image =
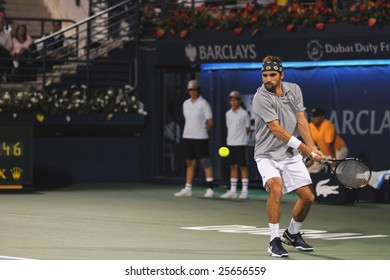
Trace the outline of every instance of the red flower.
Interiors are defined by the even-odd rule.
[[[369,27],[373,27],[376,23],[377,19],[375,18],[370,18],[368,21],[368,23]]]
[[[319,9],[323,8],[323,1],[321,0],[317,0],[315,5],[316,9]]]
[[[248,2],[245,8],[247,12],[252,12],[253,10],[253,6],[249,3]]]
[[[350,4],[349,9],[335,9],[328,5],[324,5],[325,0],[315,0],[309,5],[300,6],[299,1],[292,1],[291,6],[281,6],[275,3],[264,6],[255,6],[250,3],[246,3],[245,6],[235,9],[231,9],[223,10],[223,6],[208,6],[202,5],[196,8],[194,13],[190,13],[188,7],[179,9],[172,14],[171,17],[161,21],[155,31],[157,37],[161,37],[168,33],[177,34],[183,37],[188,35],[190,29],[232,29],[235,34],[241,34],[245,28],[252,27],[251,35],[257,35],[262,26],[267,27],[284,25],[288,32],[292,31],[300,26],[312,26],[319,31],[323,30],[327,25],[340,22],[354,24],[362,22],[366,23],[371,27],[376,26],[378,22],[388,22],[388,10],[390,7],[390,1],[379,0],[375,1],[372,0],[361,3]],[[330,2],[334,4],[339,0],[331,0],[325,3]]]
[[[161,28],[157,28],[155,32],[156,36],[159,37],[163,37],[165,35],[165,31]]]
[[[224,18],[224,14],[223,13],[219,13],[217,17],[217,20],[220,20]]]
[[[354,23],[359,22],[359,19],[355,17],[351,17],[350,20],[351,23]]]
[[[244,28],[239,27],[238,28],[234,28],[234,30],[233,30],[236,35],[238,35],[242,33],[243,29]]]
[[[298,8],[298,7],[297,3],[293,2],[290,6],[289,10],[292,12],[296,12]]]
[[[367,8],[367,4],[366,3],[362,3],[359,8],[360,11],[362,12]]]
[[[322,22],[318,22],[316,25],[316,29],[319,30],[323,30],[325,26],[326,25]]]

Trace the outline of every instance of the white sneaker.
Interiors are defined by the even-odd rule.
[[[224,194],[220,196],[220,198],[229,199],[236,199],[237,197],[237,192],[229,190],[230,191],[228,191]]]
[[[184,188],[182,189],[181,190],[181,191],[174,194],[175,197],[191,197],[192,195],[192,191],[190,189]]]
[[[246,191],[241,191],[239,198],[240,199],[247,199],[248,197],[248,192]]]
[[[214,191],[210,188],[209,187],[204,195],[205,198],[212,198],[214,195]]]

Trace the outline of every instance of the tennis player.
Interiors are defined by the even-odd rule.
[[[268,56],[263,59],[262,72],[262,86],[258,88],[253,100],[253,110],[255,117],[255,146],[254,157],[265,188],[269,193],[267,204],[267,211],[270,233],[270,241],[267,253],[274,257],[287,257],[288,253],[283,246],[282,241],[302,251],[313,251],[313,247],[305,242],[300,231],[303,223],[309,212],[315,197],[312,188],[310,175],[303,161],[303,157],[309,157],[318,161],[322,159],[322,153],[318,151],[311,137],[308,123],[304,113],[305,109],[302,94],[300,87],[296,84],[283,81],[284,75],[281,58],[274,56]],[[297,199],[292,212],[292,216],[289,226],[284,232],[282,238],[279,235],[279,225],[281,214],[281,203],[283,194],[295,192]],[[299,134],[304,142],[298,139]]]

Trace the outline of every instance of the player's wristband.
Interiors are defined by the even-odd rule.
[[[292,136],[289,140],[287,144],[290,147],[295,149],[299,149],[298,148],[302,142],[294,136]]]

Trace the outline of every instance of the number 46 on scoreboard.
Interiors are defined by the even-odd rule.
[[[21,188],[27,185],[32,185],[33,181],[33,124],[31,123],[0,122],[0,189],[14,189],[16,185]]]

